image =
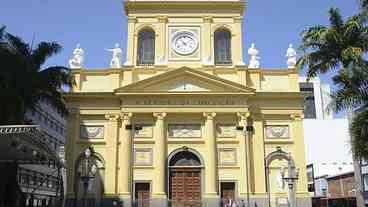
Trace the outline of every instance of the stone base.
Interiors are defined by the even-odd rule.
[[[133,207],[135,206],[130,197],[122,197],[117,196],[115,197],[106,197],[101,200],[101,204],[99,205],[91,201],[87,202],[88,203],[87,207]],[[262,198],[254,198],[250,197],[249,202],[249,206],[247,204],[247,198],[240,197],[236,199],[237,207],[269,207],[269,202],[268,197]],[[150,203],[150,207],[172,207],[171,203],[167,200],[166,196],[152,196]],[[220,198],[216,196],[211,196],[207,197],[203,197],[202,202],[202,207],[221,207],[222,203]],[[311,207],[312,205],[311,198],[303,197],[297,197],[297,207]],[[81,201],[77,201],[73,198],[66,198],[65,203],[65,207],[78,207],[83,206]],[[275,203],[271,203],[271,207],[277,207]]]
[[[165,195],[153,195],[150,202],[150,206],[153,207],[167,207],[169,206],[167,196]]]
[[[219,207],[221,205],[220,198],[218,195],[208,195],[210,196],[206,196],[202,198],[202,207]]]

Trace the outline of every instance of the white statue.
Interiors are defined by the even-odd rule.
[[[286,57],[288,58],[287,60],[287,64],[288,68],[295,68],[297,61],[297,54],[292,44],[289,44],[289,48],[287,50]]]
[[[122,52],[121,48],[120,48],[118,43],[116,43],[114,48],[108,49],[104,49],[111,52],[112,52],[112,58],[110,63],[110,67],[113,68],[121,68],[121,60]]]
[[[259,68],[260,66],[260,62],[259,51],[255,48],[255,44],[253,42],[251,45],[251,48],[248,49],[249,59],[249,63],[248,68]]]
[[[80,49],[80,45],[79,42],[73,52],[73,56],[69,61],[70,68],[74,69],[78,68],[82,68],[84,60],[84,51],[81,47]]]

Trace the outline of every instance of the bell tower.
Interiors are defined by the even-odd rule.
[[[210,67],[231,67],[243,65],[242,44],[242,27],[243,13],[245,6],[244,2],[239,0],[185,0],[181,1],[173,0],[127,0],[125,3],[125,10],[128,17],[128,27],[127,60],[124,66],[131,66],[135,68],[145,67],[174,68],[185,66],[197,68]]]

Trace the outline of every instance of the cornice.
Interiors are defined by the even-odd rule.
[[[197,2],[189,1],[170,1],[172,2],[164,1],[125,1],[124,8],[127,15],[132,11],[139,10],[152,10],[174,9],[185,10],[183,9],[196,10],[200,10],[204,9],[208,11],[209,10],[226,10],[230,9],[239,11],[239,13],[243,13],[245,8],[245,2],[241,0],[237,1],[195,1]]]

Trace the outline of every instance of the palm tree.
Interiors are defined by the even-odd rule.
[[[34,48],[20,39],[20,38],[6,32],[5,27],[1,27],[0,30],[0,115],[0,124],[20,124],[24,122],[24,115],[26,110],[34,108],[38,104],[41,99],[46,99],[56,108],[60,110],[63,114],[67,114],[67,110],[62,95],[62,86],[72,86],[73,83],[70,69],[62,66],[54,66],[42,68],[47,59],[60,52],[62,47],[57,43],[53,42],[41,42]]]
[[[333,77],[333,82],[338,86],[338,90],[332,93],[332,102],[329,107],[336,112],[348,109],[352,109],[356,111],[356,115],[353,119],[351,130],[352,134],[352,147],[355,158],[368,158],[368,130],[367,132],[368,123],[362,120],[368,120],[368,63],[363,57],[367,53],[368,47],[368,29],[367,22],[368,0],[361,0],[361,11],[356,15],[350,17],[345,20],[342,17],[338,9],[334,8],[330,9],[329,14],[330,25],[326,26],[319,25],[309,28],[302,33],[302,43],[300,48],[304,51],[304,55],[298,61],[298,68],[308,68],[307,73],[308,79],[334,70],[338,70],[338,74]]]

